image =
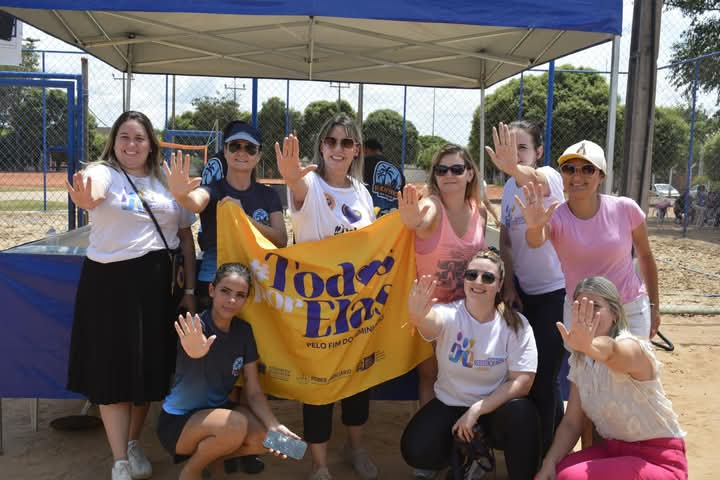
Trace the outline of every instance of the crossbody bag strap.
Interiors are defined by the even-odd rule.
[[[149,206],[136,187],[125,170],[122,170],[131,186],[141,201],[144,208],[149,215],[153,222],[168,252],[171,250],[168,244],[160,227],[158,222]]]

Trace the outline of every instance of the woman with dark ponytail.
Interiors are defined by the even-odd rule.
[[[407,426],[401,440],[402,455],[408,464],[417,469],[438,471],[450,465],[456,441],[473,443],[478,429],[483,430],[491,447],[504,450],[509,480],[527,480],[532,478],[540,461],[540,437],[537,410],[527,396],[533,382],[537,365],[537,353],[532,330],[525,318],[504,302],[501,294],[505,270],[500,255],[491,251],[481,251],[472,257],[463,273],[465,298],[448,304],[437,304],[433,294],[436,282],[431,275],[424,275],[414,283],[409,299],[410,320],[426,341],[435,341],[438,375],[434,388],[435,397],[418,411]],[[466,464],[463,472],[455,471],[455,478],[475,478],[469,471],[479,467]]]

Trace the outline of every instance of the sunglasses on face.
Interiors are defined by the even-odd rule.
[[[576,174],[581,174],[584,176],[592,176],[598,169],[594,165],[590,164],[585,164],[578,166],[566,163],[561,166],[560,169],[562,173],[568,176],[572,176]]]
[[[493,284],[496,279],[496,275],[492,272],[487,271],[483,272],[477,271],[479,270],[469,269],[464,272],[464,279],[472,282],[476,281],[479,276],[482,283],[488,285]]]
[[[353,148],[357,143],[351,138],[337,139],[329,136],[324,138],[322,143],[327,147],[331,149],[336,147],[339,141],[340,146],[344,149],[349,149]]]
[[[433,172],[438,176],[445,176],[449,172],[456,176],[462,175],[467,168],[465,164],[455,164],[450,166],[438,164],[433,167]]]
[[[239,151],[245,151],[248,155],[253,156],[258,153],[258,146],[251,143],[244,144],[240,143],[228,143],[228,149],[230,153],[235,153]]]

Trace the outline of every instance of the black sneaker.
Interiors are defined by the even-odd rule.
[[[224,461],[224,466],[225,472],[229,474],[241,471],[250,474],[256,474],[261,472],[264,470],[265,466],[264,462],[257,456],[253,455],[232,458]]]

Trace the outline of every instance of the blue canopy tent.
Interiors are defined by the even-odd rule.
[[[483,89],[528,68],[608,40],[621,33],[622,0],[508,0],[501,3],[477,0],[368,0],[354,3],[320,0],[241,1],[235,0],[152,2],[133,0],[5,0],[1,9],[50,34],[74,45],[127,73],[165,73],[189,75],[235,76],[472,88]],[[70,260],[21,251],[0,253],[0,298],[7,309],[5,333],[12,340],[12,348],[0,348],[0,397],[64,398],[71,396],[64,388],[70,325],[80,257]],[[62,283],[57,289],[41,279]]]

